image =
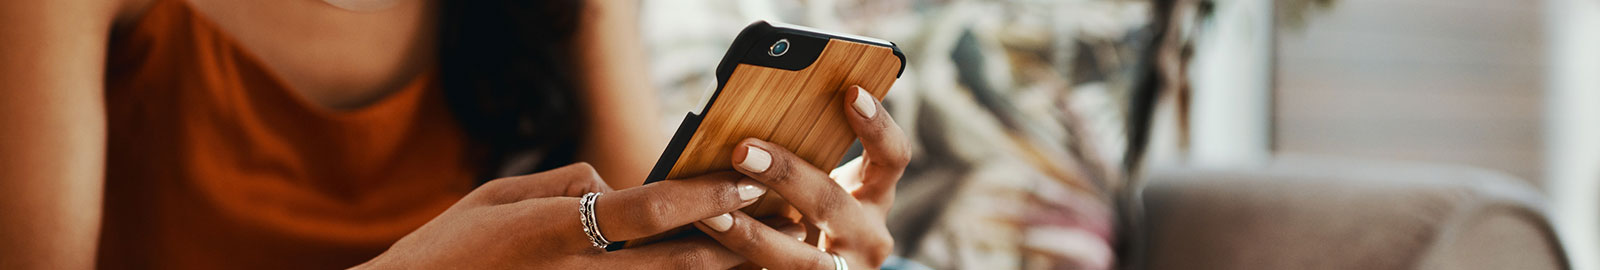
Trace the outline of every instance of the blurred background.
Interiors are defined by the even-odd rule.
[[[909,65],[885,103],[918,142],[918,157],[904,181],[890,223],[904,267],[987,269],[1010,268],[1098,269],[1115,265],[1156,268],[1472,269],[1600,268],[1600,128],[1600,7],[1600,0],[1495,1],[1481,0],[1206,0],[928,1],[777,0],[759,1],[643,1],[642,24],[651,61],[652,83],[660,89],[662,132],[668,132],[715,84],[711,69],[739,29],[755,20],[772,20],[891,40],[905,50]]]

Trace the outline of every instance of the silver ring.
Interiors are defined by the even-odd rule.
[[[580,198],[580,218],[584,232],[591,242],[594,247],[604,250],[611,242],[606,239],[600,231],[595,214],[595,202],[601,193],[596,192],[592,192],[586,194]]]
[[[850,268],[846,262],[842,257],[835,253],[828,253],[832,257],[834,264],[834,270],[847,270]]]

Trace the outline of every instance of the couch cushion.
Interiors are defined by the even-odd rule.
[[[1534,236],[1550,235],[1547,225],[1540,216],[1525,209],[1513,207],[1485,207],[1482,213],[1468,217],[1456,228],[1455,232],[1444,234],[1443,237],[1454,237],[1453,241],[1439,241],[1446,244],[1435,244],[1417,269],[1564,269],[1562,251],[1546,237],[1530,237]]]
[[[1455,269],[1505,269],[1504,265],[1519,269],[1565,269],[1564,255],[1540,209],[1540,195],[1519,181],[1501,173],[1460,166],[1402,162],[1384,162],[1291,156],[1278,158],[1260,167],[1232,169],[1205,169],[1183,168],[1153,169],[1141,194],[1144,212],[1136,227],[1132,265],[1158,269],[1405,269],[1428,268]]]

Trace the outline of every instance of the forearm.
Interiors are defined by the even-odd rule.
[[[580,149],[579,159],[593,164],[610,185],[618,189],[641,185],[666,142],[665,135],[658,126],[655,93],[649,83],[637,20],[638,12],[636,3],[631,1],[589,1],[585,7],[576,39],[576,48],[581,48],[576,59],[584,86],[583,96],[585,114],[588,118],[585,142]]]

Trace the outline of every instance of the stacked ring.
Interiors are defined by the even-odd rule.
[[[842,257],[835,253],[828,253],[832,257],[834,264],[834,270],[848,270],[849,268],[848,264]]]
[[[600,193],[594,192],[586,194],[580,198],[580,218],[584,232],[591,242],[594,247],[604,250],[611,242],[606,239],[600,231],[594,212],[595,207],[595,203]]]

